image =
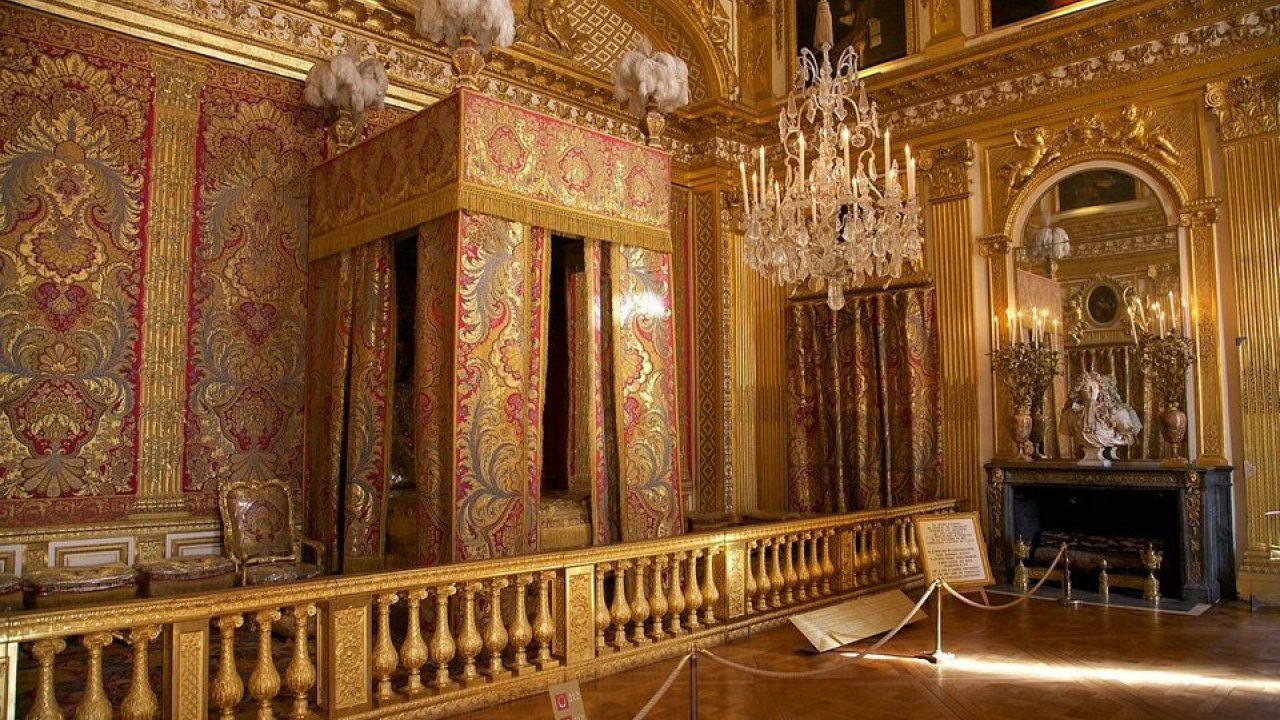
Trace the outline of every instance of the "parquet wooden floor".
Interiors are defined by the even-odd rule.
[[[969,609],[948,598],[944,607],[945,647],[957,660],[937,666],[918,660],[872,658],[855,663],[838,655],[811,656],[795,651],[806,643],[790,623],[712,651],[738,662],[769,670],[797,671],[829,666],[843,666],[815,679],[781,680],[758,678],[702,660],[699,664],[699,717],[703,720],[879,719],[982,720],[1195,720],[1201,718],[1241,720],[1280,720],[1280,610],[1264,610],[1252,615],[1244,603],[1225,603],[1196,618],[1099,607],[1063,608],[1050,601],[1031,601],[1004,613]],[[674,659],[581,684],[589,718],[593,720],[631,720],[676,664]],[[461,716],[466,720],[532,720],[552,717],[548,697],[544,694]],[[682,676],[649,716],[655,720],[689,719],[688,681]],[[911,625],[883,649],[887,652],[914,653],[932,648],[932,621]]]

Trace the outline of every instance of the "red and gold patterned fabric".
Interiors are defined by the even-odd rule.
[[[617,438],[622,539],[627,542],[682,533],[683,525],[680,487],[675,374],[674,333],[671,306],[670,254],[619,244],[610,245],[610,281],[613,329],[614,395],[613,399]]]
[[[390,449],[395,317],[394,268],[392,242],[384,238],[311,264],[312,313],[310,317],[311,361],[308,377],[308,435],[312,451],[307,493],[310,502],[309,527],[318,540],[332,547],[341,527],[342,568],[348,571],[375,568],[382,558],[390,471]]]
[[[419,234],[415,385],[418,426],[416,441],[421,540],[418,562],[425,564],[518,554],[537,550],[537,502],[540,486],[541,422],[545,326],[546,265],[549,250],[547,233],[494,217],[462,212],[422,225]]]
[[[460,90],[408,120],[318,167],[312,177],[310,257],[319,258],[423,223],[461,209],[557,231],[669,251],[670,159],[664,152],[619,139],[466,90]]]
[[[96,520],[122,513],[137,490],[137,450],[143,270],[146,264],[146,201],[152,162],[149,141],[154,105],[154,80],[147,67],[148,55],[141,43],[116,41],[101,35],[70,37],[68,23],[43,24],[40,16],[0,6],[0,26],[5,49],[0,67],[0,295],[0,497],[0,524],[49,525],[64,519]]]
[[[297,420],[303,411],[307,280],[306,256],[308,172],[324,155],[324,134],[318,113],[304,106],[297,83],[231,68],[216,67],[201,93],[201,121],[196,150],[196,214],[189,273],[191,304],[186,374],[187,382],[185,492],[213,493],[224,480],[277,477],[301,487],[303,472],[303,426]]]
[[[830,513],[879,508],[932,500],[936,495],[942,468],[940,431],[941,423],[940,370],[933,288],[914,288],[850,297],[844,309],[833,314],[823,300],[794,303],[787,308],[788,426],[788,480],[791,510]]]

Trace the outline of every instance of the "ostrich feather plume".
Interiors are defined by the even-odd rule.
[[[444,44],[451,49],[459,47],[462,36],[469,35],[474,38],[480,51],[485,54],[494,46],[509,47],[515,40],[515,22],[510,0],[422,0],[416,19],[416,31],[433,42]]]
[[[619,60],[613,71],[615,96],[619,101],[628,102],[629,112],[638,117],[644,116],[646,106],[652,102],[660,112],[668,113],[689,103],[688,66],[682,59],[665,52],[655,52],[648,39],[641,37],[636,48],[625,53]]]
[[[385,70],[380,62],[371,58],[357,64],[354,53],[342,53],[330,59],[316,62],[307,75],[303,99],[313,107],[328,109],[343,109],[355,112],[361,112],[372,107],[381,107],[384,103],[388,85],[388,78]]]

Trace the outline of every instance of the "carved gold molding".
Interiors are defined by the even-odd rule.
[[[1232,80],[1210,83],[1206,89],[1205,99],[1206,105],[1218,119],[1222,140],[1231,142],[1258,135],[1280,132],[1280,69],[1261,75],[1245,75]]]
[[[920,168],[926,175],[929,183],[929,202],[935,202],[969,195],[971,182],[970,171],[976,155],[975,144],[967,139],[953,144],[941,146],[925,152],[921,157]]]
[[[139,497],[133,508],[134,514],[184,511],[182,488],[186,380],[185,376],[188,315],[186,303],[194,204],[193,193],[195,166],[192,162],[197,142],[198,96],[210,66],[178,55],[155,51],[150,58],[155,78],[155,119],[148,222],[147,311],[143,315],[141,394],[146,400],[140,411],[139,442]]]

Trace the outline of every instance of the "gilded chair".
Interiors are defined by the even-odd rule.
[[[278,479],[263,480],[240,480],[224,482],[218,490],[225,552],[236,564],[241,586],[262,585],[302,580],[320,576],[323,572],[320,562],[326,548],[322,543],[301,536],[296,530],[291,495],[285,483]],[[314,553],[313,563],[303,562],[303,548],[310,548]]]

